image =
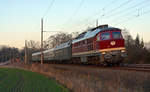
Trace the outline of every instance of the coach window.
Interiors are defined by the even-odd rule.
[[[98,34],[97,37],[97,41],[100,41],[100,34]]]

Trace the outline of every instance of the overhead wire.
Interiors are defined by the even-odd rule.
[[[104,16],[109,13],[116,11],[118,9],[119,9],[125,5],[131,2],[132,1],[134,0],[128,0],[122,3],[117,7],[110,10],[111,11],[106,12],[106,14],[103,14]],[[94,16],[90,16],[88,17],[84,20],[82,21],[85,22],[83,21],[93,20],[92,17],[96,17],[95,16],[100,14],[99,11],[97,14],[96,12]],[[117,1],[113,1],[111,2],[116,2]],[[107,4],[105,7],[108,6]],[[113,3],[109,3],[111,4]],[[102,13],[101,12],[101,14],[102,14]],[[95,21],[95,20],[94,19],[94,21]]]
[[[81,0],[79,4],[75,10],[70,17],[65,24],[66,24],[71,21],[72,21],[72,19],[75,15],[76,17],[77,12],[78,13],[84,2],[84,0]]]
[[[119,5],[118,7],[114,8],[107,12],[107,14],[109,14],[115,11],[128,4],[132,1],[134,0],[128,0],[124,2]]]
[[[129,15],[133,14],[133,12],[137,11],[137,14],[136,15],[132,15],[131,17],[117,23],[116,24],[122,23],[127,21],[131,19],[133,17],[138,17],[142,15],[143,15],[143,11],[141,14],[141,10],[148,7],[148,6],[145,5],[144,3],[144,5],[145,6],[147,7],[142,7],[144,6],[142,5],[143,6],[137,7],[140,9],[133,9],[135,10],[128,13],[124,14],[124,16],[122,16],[122,18],[129,17]],[[114,21],[118,20],[116,19],[118,18],[114,19]],[[148,2],[145,3],[147,4],[149,4],[149,2]],[[120,17],[121,17],[121,16],[120,15]]]
[[[84,24],[85,25],[85,23],[82,23],[86,21],[86,25],[89,20],[95,21],[95,20],[92,20],[93,17],[95,17],[96,15],[100,14],[99,12],[96,13],[94,15],[91,15],[86,18],[78,23],[77,23],[78,25],[80,24],[83,25]],[[107,8],[108,6],[110,6],[114,4],[114,2],[117,2],[118,0],[113,0],[104,6],[103,9]],[[101,14],[103,14],[101,13]],[[100,11],[100,10],[99,10]],[[102,10],[101,10],[102,11]],[[90,24],[91,24],[91,23]]]
[[[56,0],[52,0],[49,5],[43,16],[43,18],[46,16],[52,7],[55,1]]]
[[[148,6],[145,4],[149,4],[146,2],[150,0],[144,0],[140,2],[136,3],[130,7],[124,9],[116,12],[114,14],[113,12],[116,11],[117,8],[121,8],[123,6],[121,5],[126,5],[130,3],[131,4],[130,2],[134,0],[129,0],[121,4],[116,8],[115,8],[111,10],[115,10],[114,11],[109,14],[112,14],[107,16],[111,16],[116,15],[114,16],[118,15],[117,16],[121,14],[124,14],[124,12],[127,16],[127,17],[131,17],[130,18],[128,18],[122,21],[120,21],[114,25],[117,25],[123,23],[125,23],[132,20],[147,14],[150,13],[150,10],[142,12],[141,14],[140,12],[141,8],[143,9]],[[137,10],[137,15],[131,16],[133,17],[128,16],[130,14],[132,14],[136,12]],[[89,18],[85,21],[89,20],[90,17],[87,17]],[[93,17],[92,15],[91,17]],[[130,11],[132,12],[129,12]]]
[[[55,1],[56,0],[51,0],[51,1],[47,9],[43,15],[42,17],[42,19],[43,17],[45,24],[47,20],[47,16],[49,12],[52,8]],[[42,32],[47,32],[45,30]],[[43,41],[44,43],[47,39]],[[50,32],[49,30],[48,32]]]
[[[81,0],[80,4],[79,5],[71,17],[76,15],[78,13],[84,2],[84,0]]]
[[[145,1],[148,1],[146,0],[144,0],[132,6],[125,9],[124,8],[122,12],[122,10],[118,11],[117,10],[124,6],[128,4],[132,1],[134,0],[128,0],[122,3],[118,6],[112,9],[107,12],[105,12],[107,13],[103,15],[108,18],[110,18],[106,16],[110,16],[117,15],[117,16],[123,13],[124,15],[125,12],[133,10],[135,8],[140,5],[144,4]],[[84,0],[81,0],[81,1],[78,6],[70,17],[67,21],[66,24],[71,21],[72,21],[72,19],[76,14],[77,16],[77,14],[82,6],[84,2]],[[52,0],[47,10],[44,14],[43,17],[46,16],[49,11],[53,5],[53,4],[55,1],[56,0]],[[112,0],[112,2],[110,2],[110,5],[107,4],[107,6],[109,6],[112,5],[114,1],[115,3],[116,1],[117,0]],[[90,18],[94,16],[89,16],[91,17],[88,17],[86,21],[90,19],[92,19]],[[98,13],[94,15],[98,15],[101,13]],[[106,9],[106,6],[105,7]],[[117,12],[114,12],[115,11]],[[111,15],[108,15],[109,14]]]
[[[112,16],[117,16],[123,13],[127,13],[125,12],[130,11],[139,6],[146,3],[143,3],[149,0],[143,0],[143,1],[136,4],[130,7],[128,7],[122,10],[115,12],[110,15],[106,16],[107,18],[106,19],[112,18]]]
[[[132,1],[134,0],[128,0],[124,2],[119,5],[119,6],[108,11],[104,14],[103,15],[104,17],[107,13],[108,14],[115,11],[119,9],[125,5],[131,2]],[[99,13],[95,13],[95,16],[101,14]],[[89,16],[88,19],[90,18]],[[91,17],[93,17],[92,15]],[[114,1],[113,0],[113,2],[114,2]],[[106,7],[106,6],[105,5],[105,7]]]
[[[47,9],[44,13],[42,17],[42,18],[46,17],[46,16],[52,7],[55,1],[56,0],[52,0],[49,5]],[[38,23],[37,25],[34,26],[36,27],[32,28],[35,30],[39,25]],[[46,18],[45,19],[46,21]]]
[[[103,8],[107,9],[105,8],[109,7],[114,4],[114,2],[118,1],[116,0],[111,0],[113,1],[110,1],[110,3],[106,4]]]
[[[63,25],[62,23],[62,28],[60,29],[64,29],[65,25],[70,24],[70,23],[77,14],[84,3],[85,0],[81,0],[77,7],[73,13],[71,15],[66,21]]]
[[[103,8],[94,14],[91,15],[84,19],[83,21],[86,21],[96,16],[97,15],[99,15],[101,11],[103,11],[108,7],[106,6],[110,6],[114,4],[114,2],[118,1],[116,0],[114,0],[104,6]],[[102,13],[101,12],[101,14],[102,14]]]
[[[143,13],[139,14],[139,16],[133,17],[131,17],[125,20],[119,22],[113,25],[118,25],[132,20],[142,16],[147,14],[150,13],[150,10],[146,10],[148,11],[144,11]]]
[[[124,18],[127,17],[129,17],[132,13],[132,17],[138,17],[140,14],[141,10],[147,7],[148,6],[144,7],[140,7],[142,8],[138,7],[138,9],[133,8],[135,9],[131,11],[126,13],[125,14],[120,16],[117,15],[115,16],[118,16],[118,17],[113,19],[112,21],[116,21],[118,18],[119,17]],[[136,12],[138,13],[133,15],[133,13],[134,13]],[[148,4],[150,3],[145,3]],[[144,3],[144,5],[145,5],[145,4]]]

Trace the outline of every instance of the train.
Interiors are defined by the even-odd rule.
[[[82,64],[86,64],[105,65],[118,65],[124,62],[127,55],[125,47],[125,43],[124,39],[122,35],[121,29],[113,27],[111,27],[106,24],[107,25],[100,25],[91,29],[80,34],[74,39],[72,40],[59,45],[54,48],[43,51],[44,58],[44,62],[53,63],[61,63]],[[41,52],[37,52],[32,54],[32,61],[40,61],[41,59]]]

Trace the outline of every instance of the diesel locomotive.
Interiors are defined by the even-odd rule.
[[[124,60],[127,56],[125,46],[123,37],[121,31],[121,29],[113,27],[109,27],[108,25],[100,25],[100,26],[93,28],[87,31],[80,34],[79,36],[72,40],[65,43],[59,45],[54,48],[47,50],[43,51],[44,57],[44,62],[55,63],[75,63],[82,64],[80,63],[87,64],[103,64],[112,65],[116,64],[119,65],[119,64],[124,62]],[[41,52],[37,52],[32,54],[32,60],[35,61],[40,61],[41,59]]]

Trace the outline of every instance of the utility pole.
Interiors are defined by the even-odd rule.
[[[25,39],[25,65],[27,62],[27,42],[26,44],[27,41]]]
[[[98,27],[98,18],[96,21],[96,27]]]
[[[13,57],[13,64],[15,62],[15,58],[14,51],[14,47],[13,49],[13,53],[12,51]]]
[[[12,63],[12,58],[11,51],[11,47],[9,51],[10,57],[10,63]]]
[[[41,20],[41,65],[43,65],[43,61],[44,57],[43,52],[43,17]]]

